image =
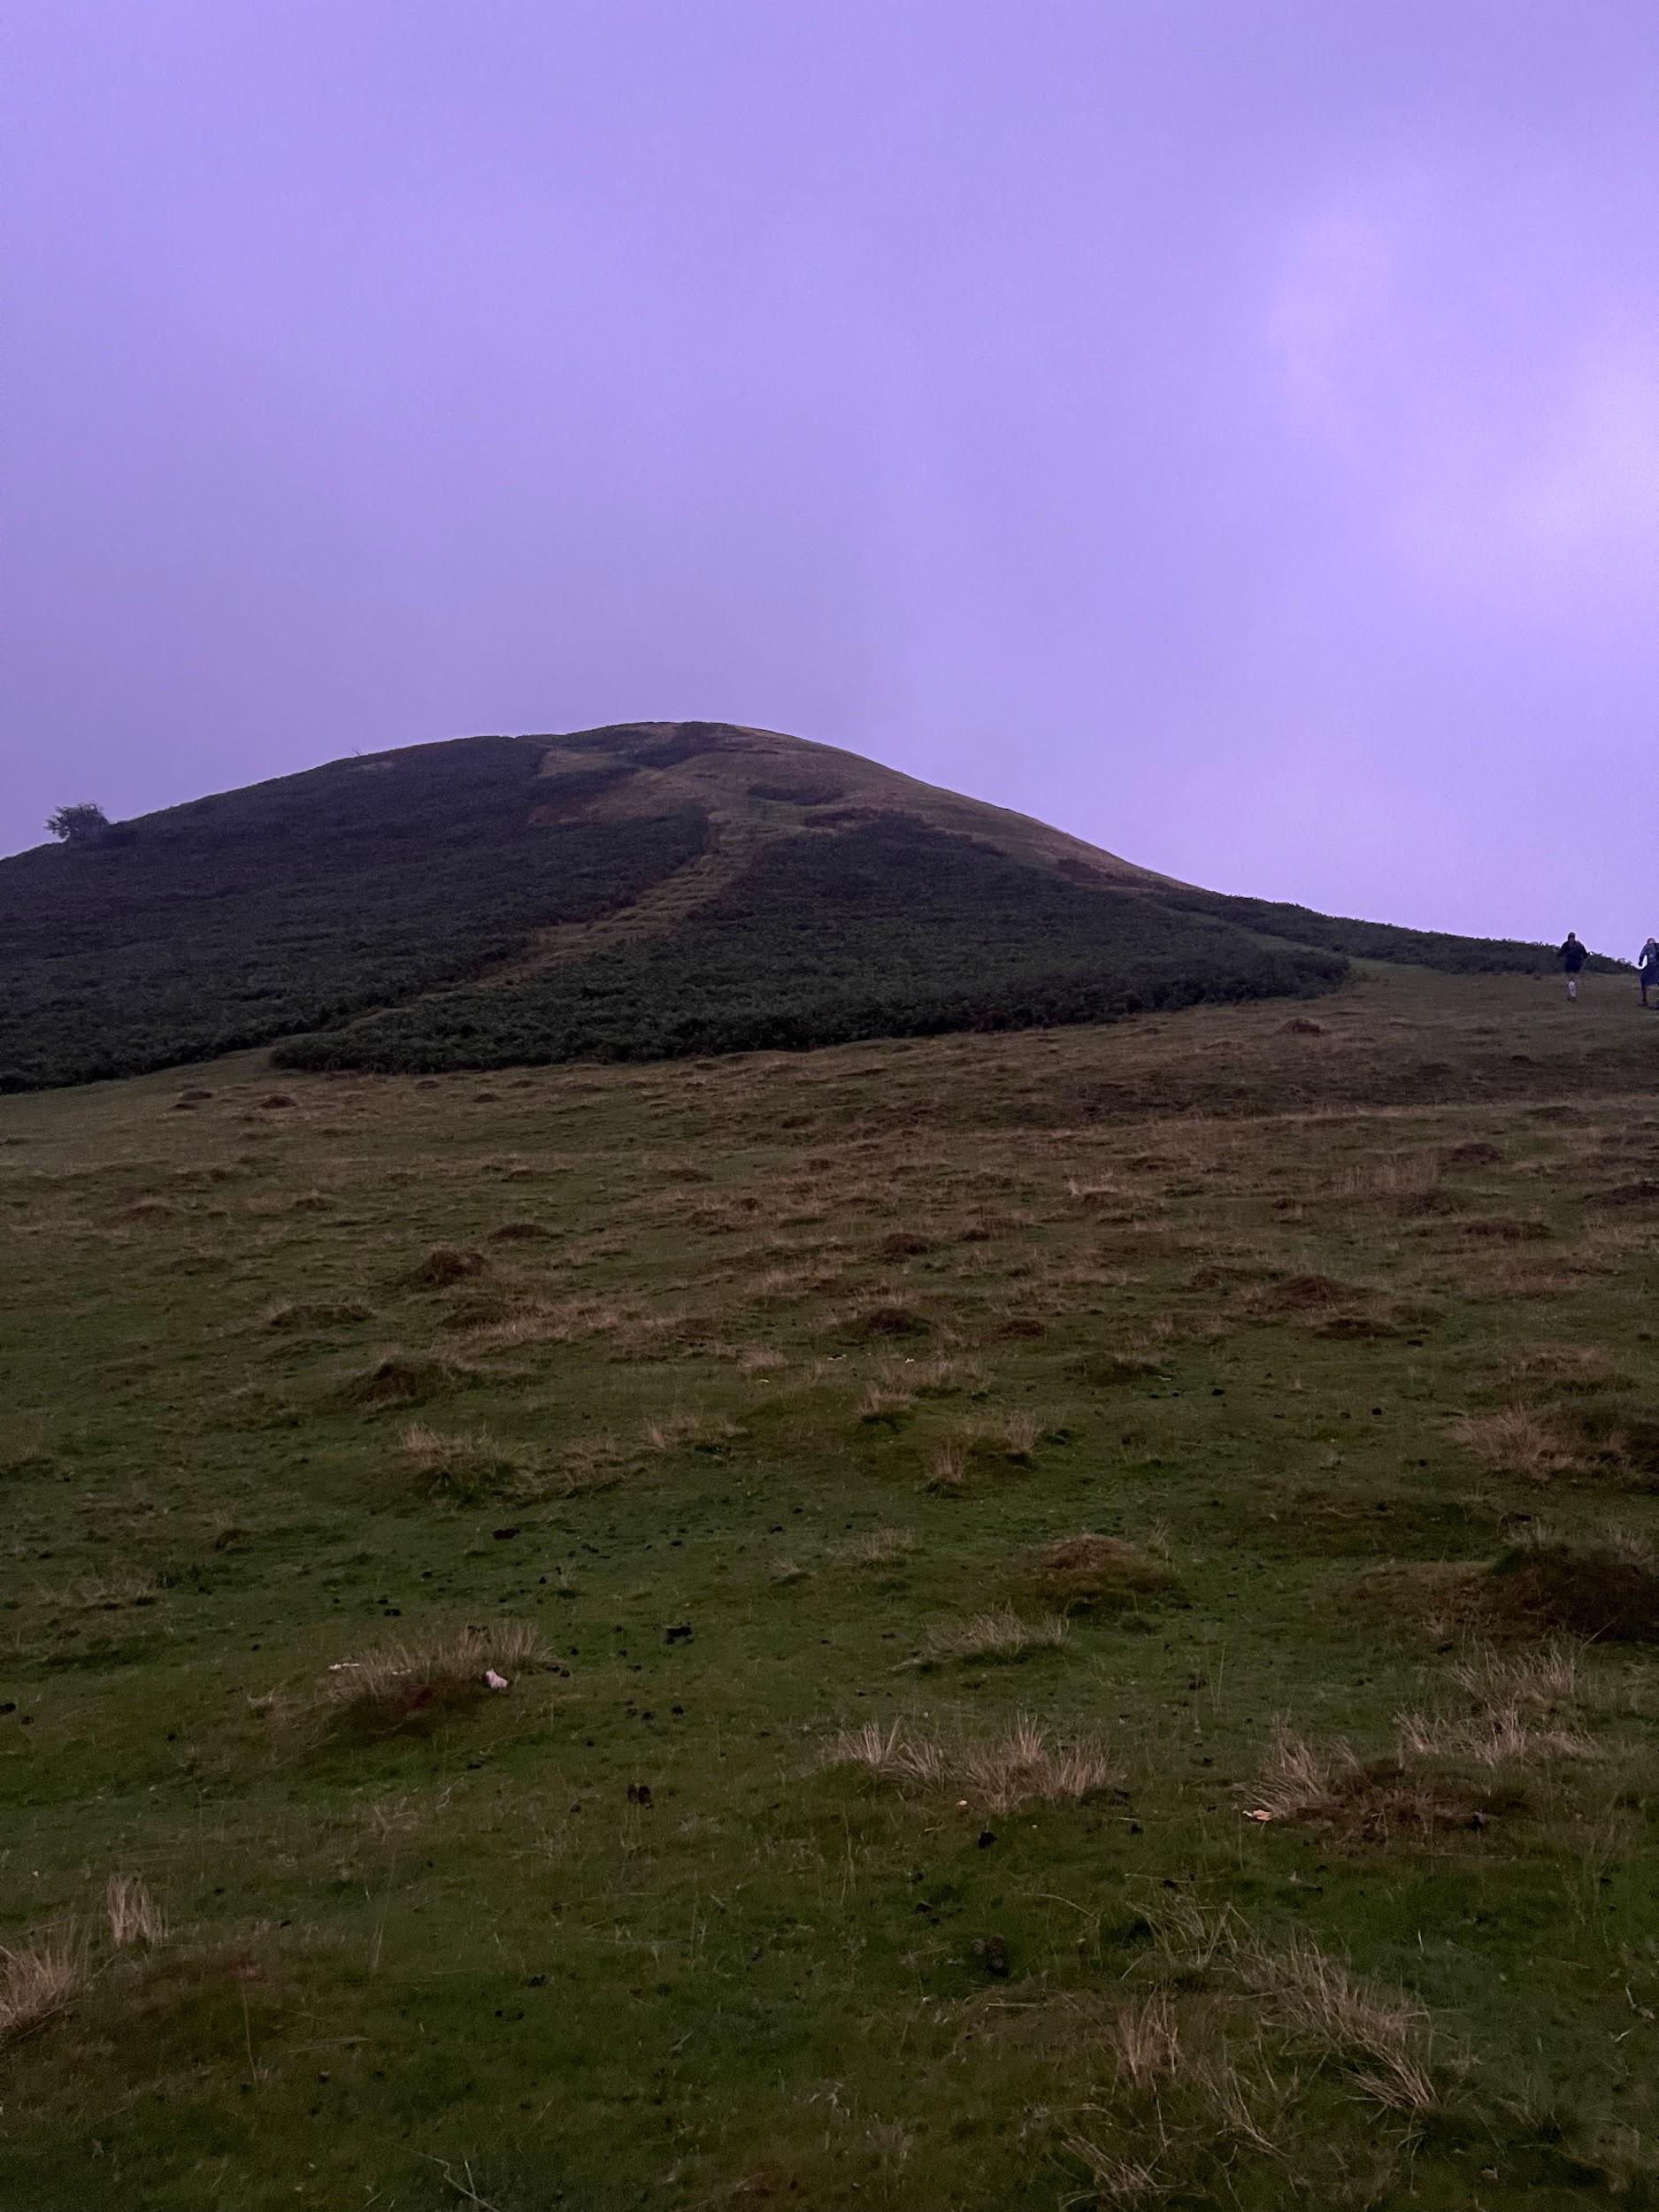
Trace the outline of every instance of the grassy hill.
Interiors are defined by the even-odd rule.
[[[1537,980],[1379,964],[1304,1008],[1240,1002],[1079,1027],[501,1076],[271,1073],[250,1053],[202,1073],[0,1099],[0,1463],[9,1537],[0,1688],[0,2202],[38,2211],[486,2205],[499,2212],[800,2204],[821,2212],[1056,2212],[1062,2204],[1507,2211],[1659,2199],[1659,1357],[1648,1317],[1659,1238],[1652,1027],[1626,979],[1593,977],[1577,1006]]]
[[[849,753],[729,725],[624,725],[558,739],[483,737],[357,758],[148,816],[90,845],[42,849],[0,863],[0,932],[9,956],[0,995],[0,1090],[19,1091],[174,1065],[280,1039],[287,1065],[418,1070],[658,1056],[1106,1019],[1144,1009],[1320,992],[1342,980],[1349,956],[1534,971],[1550,958],[1545,948],[1427,935],[1191,890],[1023,817],[927,787]]]

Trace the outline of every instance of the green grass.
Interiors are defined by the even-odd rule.
[[[1654,1027],[1627,982],[1595,977],[1571,1008],[1555,983],[1391,969],[1290,1014],[1281,1003],[1194,1008],[1115,1025],[624,1068],[461,1077],[283,1076],[249,1055],[179,1076],[0,1100],[0,1471],[6,1509],[0,1936],[30,2010],[0,2042],[0,2203],[206,2207],[744,2205],[1538,2207],[1659,2201],[1659,1960],[1653,1647],[1636,1636],[1560,1656],[1561,1610],[1656,1535]],[[165,1929],[117,1946],[106,1914],[111,1878],[141,1880]]]

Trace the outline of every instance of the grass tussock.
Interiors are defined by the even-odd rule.
[[[500,1493],[527,1472],[531,1463],[526,1454],[480,1426],[457,1432],[439,1431],[419,1422],[406,1426],[398,1440],[403,1465],[432,1494],[465,1502]]]
[[[348,1406],[368,1414],[412,1405],[453,1392],[469,1379],[468,1371],[457,1363],[437,1356],[389,1352],[345,1385],[341,1394]]]
[[[1560,1425],[1551,1415],[1521,1404],[1488,1413],[1463,1415],[1455,1419],[1452,1429],[1458,1442],[1494,1471],[1538,1482],[1571,1471],[1577,1463],[1574,1452]]]
[[[1094,2094],[1067,2124],[1063,2145],[1081,2172],[1089,2202],[1112,2206],[1306,2201],[1376,2203],[1403,2166],[1421,2128],[1441,2108],[1440,2061],[1428,2010],[1402,1988],[1357,1975],[1347,1962],[1301,1933],[1276,1945],[1256,1933],[1235,1914],[1178,1900],[1155,1916],[1152,1968],[1160,1985],[1125,1999],[1094,2039]]]
[[[1519,1385],[1558,1396],[1633,1388],[1633,1378],[1598,1348],[1573,1345],[1555,1345],[1535,1348],[1514,1359],[1508,1372]]]
[[[16,1947],[0,1947],[0,2040],[10,2040],[40,2026],[65,2007],[84,1980],[88,1969],[88,1947],[77,1928],[72,1924],[40,1934]]]
[[[655,1455],[665,1455],[684,1450],[724,1458],[731,1443],[743,1434],[737,1424],[722,1416],[686,1412],[649,1420],[643,1425],[641,1434],[641,1449]]]
[[[1204,1977],[1225,1996],[1235,1993],[1248,2001],[1261,2031],[1285,2038],[1313,2065],[1332,2067],[1363,2098],[1387,2110],[1421,2119],[1440,2108],[1432,2024],[1426,2008],[1404,1989],[1356,1974],[1350,1965],[1299,1932],[1281,1945],[1266,1939],[1228,1906],[1211,1910],[1183,1896],[1153,1916],[1154,1940],[1166,1971]]]
[[[910,1555],[918,1548],[918,1539],[911,1531],[886,1526],[862,1532],[840,1548],[833,1556],[841,1564],[856,1568],[877,1568],[895,1565]]]
[[[129,1875],[111,1876],[105,1896],[105,1920],[111,1947],[118,1951],[157,1949],[166,1941],[169,1932],[165,1917],[142,1878]]]
[[[1165,1596],[1175,1587],[1175,1578],[1166,1561],[1148,1548],[1125,1540],[1086,1532],[1054,1540],[1019,1554],[1004,1566],[999,1578],[1012,1595],[1065,1615],[1133,1603],[1139,1599]]]
[[[1564,1635],[1592,1640],[1644,1643],[1659,1642],[1659,1550],[1641,1533],[1615,1529],[1588,1539],[1571,1540],[1544,1528],[1532,1528],[1503,1552],[1483,1578],[1483,1595],[1496,1618],[1515,1629],[1551,1637]]]
[[[388,1642],[358,1659],[338,1662],[327,1678],[322,1695],[327,1719],[337,1732],[373,1740],[472,1709],[493,1694],[486,1676],[492,1671],[510,1683],[548,1663],[538,1632],[526,1623],[502,1622]]]
[[[446,1289],[481,1274],[488,1264],[481,1253],[448,1244],[434,1245],[419,1263],[403,1278],[403,1287],[418,1290]]]
[[[1514,1655],[1472,1646],[1449,1671],[1464,1699],[1399,1715],[1393,1754],[1363,1762],[1345,1741],[1318,1745],[1279,1722],[1260,1784],[1257,1816],[1310,1826],[1343,1843],[1373,1843],[1459,1829],[1479,1831],[1496,1816],[1523,1809],[1531,1790],[1550,1780],[1563,1763],[1594,1759],[1599,1747],[1586,1725],[1579,1651],[1559,1641],[1539,1652]]]
[[[1023,1617],[1009,1608],[985,1612],[955,1626],[939,1625],[925,1639],[919,1663],[931,1666],[955,1661],[1010,1662],[1023,1658],[1034,1652],[1061,1648],[1068,1640],[1071,1624],[1064,1615],[1055,1614],[1033,1619]]]
[[[837,1317],[837,1325],[842,1333],[856,1340],[874,1342],[925,1336],[933,1326],[928,1317],[913,1300],[895,1294],[878,1294],[854,1302]]]
[[[872,1721],[843,1732],[832,1741],[822,1762],[827,1766],[859,1766],[879,1778],[959,1789],[975,1812],[1002,1814],[1031,1803],[1079,1801],[1114,1784],[1119,1777],[1102,1741],[1091,1737],[1056,1741],[1041,1722],[1022,1715],[1003,1735],[950,1745],[900,1720],[886,1724]]]

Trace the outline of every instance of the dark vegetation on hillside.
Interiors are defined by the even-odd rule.
[[[871,1038],[1102,1021],[1147,1009],[1313,992],[1341,980],[1347,963],[1323,952],[1263,949],[1235,926],[1138,894],[1087,887],[1008,859],[988,848],[896,816],[831,837],[808,833],[771,846],[735,887],[670,936],[640,941],[505,988],[481,987],[432,997],[342,1031],[295,1041],[278,1056],[289,1066],[426,1070],[586,1059],[629,1061],[752,1049],[796,1049]]]
[[[1179,887],[1164,895],[1170,903],[1233,923],[1239,927],[1304,946],[1317,947],[1350,957],[1409,964],[1452,973],[1554,973],[1560,964],[1557,947],[1514,940],[1473,938],[1321,914],[1300,905]],[[1608,973],[1626,972],[1629,964],[1594,954],[1586,963],[1590,971]]]
[[[353,759],[113,826],[91,809],[67,809],[85,832],[0,864],[0,1091],[20,1091],[142,1071],[282,1039],[293,1065],[439,1068],[588,1058],[628,1061],[759,1048],[801,1048],[859,1039],[1102,1021],[1147,1009],[1317,991],[1340,979],[1349,957],[1409,963],[1454,972],[1553,972],[1553,947],[1416,931],[1171,885],[1118,887],[1071,860],[1056,868],[879,803],[841,806],[846,774],[810,749],[726,795],[749,835],[745,808],[812,807],[815,832],[793,835],[777,820],[741,881],[671,930],[498,985],[489,976],[539,929],[622,910],[708,847],[707,797],[659,793],[663,815],[588,819],[621,783],[741,745],[726,725],[621,725],[564,737],[483,737]]]
[[[34,850],[0,864],[0,1090],[21,1090],[128,1073],[220,1053],[329,1023],[465,977],[514,952],[536,926],[589,918],[630,900],[703,849],[707,823],[690,809],[659,819],[530,825],[541,742],[488,737],[334,763],[313,772],[197,802],[120,826],[118,838]]]

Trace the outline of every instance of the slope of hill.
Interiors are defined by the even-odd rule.
[[[26,2212],[280,2212],[280,2208],[1028,2212],[1167,2207],[1194,2212],[1534,2212],[1659,2196],[1659,1348],[1648,1316],[1659,1219],[1652,1069],[1659,1027],[1624,979],[1593,978],[1577,1004],[1531,980],[1378,965],[1302,1011],[1239,1003],[1087,1030],[898,1041],[673,1066],[545,1068],[501,1078],[271,1075],[252,1052],[208,1073],[0,1099],[0,1466],[9,1551],[1,1624],[0,2201]]]
[[[483,737],[353,759],[146,817],[91,847],[43,848],[0,864],[0,933],[9,957],[0,995],[0,1089],[19,1090],[142,1071],[283,1038],[289,1065],[423,1068],[668,1056],[887,1035],[1099,1020],[1144,1008],[1320,991],[1342,979],[1348,954],[1453,967],[1538,968],[1544,948],[1432,936],[1190,889],[1021,816],[922,784],[851,754],[765,732],[709,724],[645,724],[550,737]]]

